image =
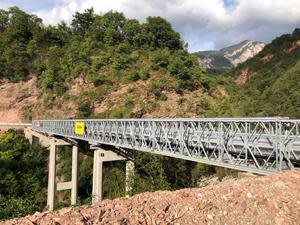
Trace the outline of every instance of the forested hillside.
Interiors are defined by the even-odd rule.
[[[196,58],[188,53],[185,48],[185,44],[181,39],[179,34],[173,30],[169,22],[159,17],[149,17],[146,22],[142,24],[135,20],[125,18],[122,13],[111,11],[103,15],[95,15],[92,8],[84,12],[75,14],[70,26],[63,23],[56,26],[45,26],[40,19],[33,15],[29,15],[17,8],[11,8],[6,11],[0,10],[0,49],[2,53],[0,57],[0,77],[15,82],[28,79],[32,76],[38,76],[37,86],[40,91],[39,101],[23,109],[24,119],[43,117],[44,112],[54,107],[61,106],[61,111],[77,112],[75,116],[85,118],[92,115],[99,118],[114,117],[141,117],[146,115],[165,116],[172,110],[165,103],[168,99],[178,107],[186,104],[186,109],[180,112],[194,111],[194,115],[198,113],[197,109],[192,109],[194,102],[187,101],[182,94],[197,90],[194,94],[198,96],[205,94],[209,88],[208,81],[209,77],[198,67]],[[74,117],[74,114],[65,113],[67,117]],[[179,112],[172,111],[173,115],[179,116]],[[58,116],[52,113],[52,117]],[[51,112],[47,117],[51,116]]]
[[[230,98],[220,101],[219,98],[216,102],[212,101],[210,105],[211,107],[208,114],[212,116],[280,116],[295,118],[300,118],[300,29],[295,29],[294,33],[281,36],[275,39],[269,44],[257,55],[223,76],[223,81],[230,96]]]

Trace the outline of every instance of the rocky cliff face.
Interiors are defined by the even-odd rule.
[[[234,66],[237,66],[238,64],[243,62],[250,58],[251,58],[261,51],[264,48],[265,44],[261,42],[249,41],[245,41],[237,45],[222,49],[223,50],[220,51],[224,53],[224,57],[228,59]]]
[[[250,58],[254,57],[257,54],[264,48],[265,44],[261,42],[247,40],[238,44],[224,48],[218,51],[205,51],[194,53],[198,56],[198,60],[200,67],[208,70],[221,71],[227,70],[232,68],[245,61]]]

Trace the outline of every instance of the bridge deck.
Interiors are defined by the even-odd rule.
[[[33,125],[30,123],[0,123],[0,129],[23,129],[27,127],[31,127]]]
[[[291,169],[300,165],[300,120],[291,120],[287,118],[215,118],[199,119],[193,118],[191,119],[128,119],[116,120],[112,119],[102,120],[48,120],[34,121],[32,129],[38,132],[87,141],[91,143],[105,144],[120,147],[125,149],[132,149],[189,160],[225,167],[262,174],[269,174],[287,169]]]

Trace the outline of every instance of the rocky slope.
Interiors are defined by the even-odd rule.
[[[265,44],[261,42],[247,40],[238,44],[224,48],[218,51],[204,51],[194,53],[198,56],[198,60],[200,67],[209,70],[221,71],[230,69],[245,61],[250,58],[251,58],[257,54],[264,48]]]
[[[74,104],[70,101],[64,101],[64,105],[58,105],[61,100],[57,97],[57,104],[50,105],[46,105],[42,94],[38,87],[38,81],[36,76],[32,76],[25,80],[17,83],[13,83],[6,80],[0,80],[0,98],[1,102],[0,107],[0,122],[14,123],[31,121],[32,118],[65,118],[74,117],[75,108]],[[74,83],[69,92],[72,93],[77,90],[77,83]]]
[[[173,192],[167,191],[160,191],[152,193],[144,193],[128,198],[101,201],[92,206],[85,206],[73,208],[66,208],[53,212],[36,213],[33,215],[0,223],[1,225],[24,224],[114,224],[229,224],[299,224],[300,218],[300,170],[295,170],[284,173],[262,177],[249,177],[234,181],[230,180],[223,182],[219,184],[199,189],[185,189]]]
[[[36,85],[36,78],[34,77],[27,81],[16,83],[11,83],[6,81],[0,82],[0,97],[1,101],[0,108],[0,114],[1,122],[22,122],[22,111],[28,106],[29,106],[35,102],[37,102],[37,93],[38,93]]]

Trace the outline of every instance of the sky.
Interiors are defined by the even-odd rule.
[[[110,10],[115,10],[123,12],[126,17],[138,19],[142,23],[149,16],[160,16],[165,18],[171,23],[175,30],[179,32],[184,41],[188,42],[188,48],[190,52],[205,50],[216,50],[246,40],[264,41],[266,44],[276,37],[286,33],[291,33],[296,27],[300,27],[300,0],[0,0],[0,7],[5,9],[11,6],[17,6],[21,9],[29,13],[38,15],[47,24],[56,24],[62,21],[70,22],[75,11],[83,12],[87,8],[94,7],[95,12],[102,14]]]

